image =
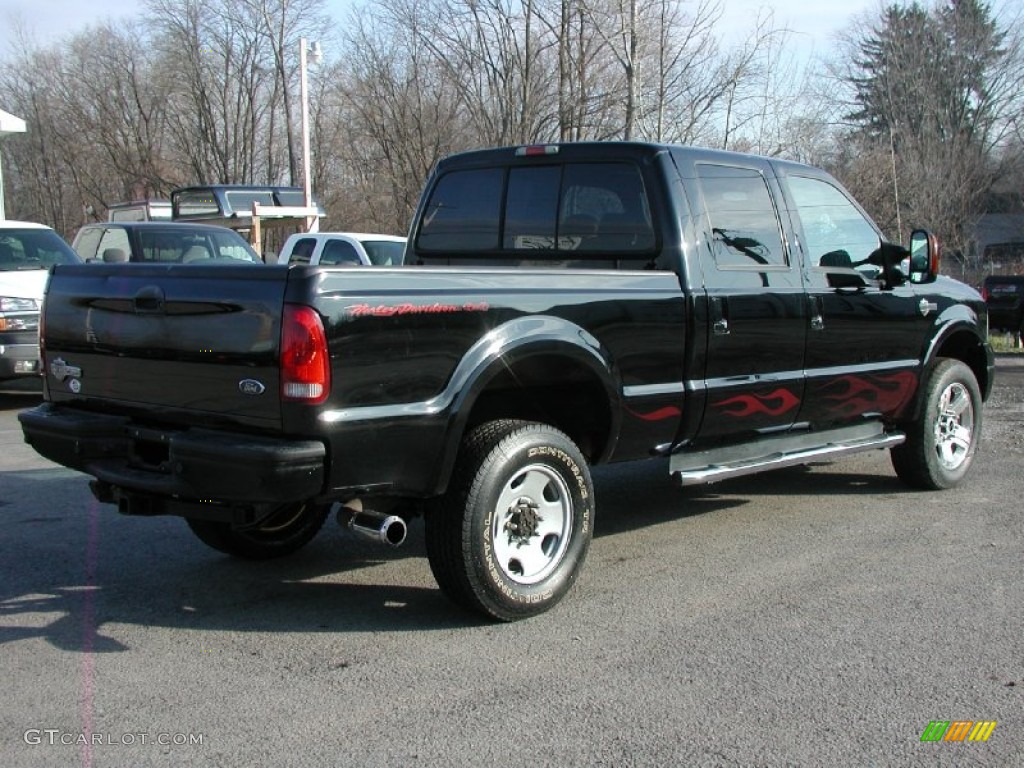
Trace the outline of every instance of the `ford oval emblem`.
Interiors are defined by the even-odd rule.
[[[249,395],[258,395],[262,394],[266,391],[266,387],[259,381],[252,379],[244,379],[239,382],[239,389],[242,394]]]

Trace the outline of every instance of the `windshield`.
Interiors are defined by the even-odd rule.
[[[82,262],[76,253],[52,229],[0,229],[0,271],[47,269],[56,264],[72,264]]]
[[[401,263],[405,247],[405,241],[362,241],[362,244],[370,260],[371,264],[381,266],[397,265]]]

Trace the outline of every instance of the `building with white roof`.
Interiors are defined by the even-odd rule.
[[[10,134],[26,132],[26,124],[24,120],[2,110],[0,110],[0,139]],[[5,197],[2,166],[2,152],[0,152],[0,220],[6,219],[5,208]]]

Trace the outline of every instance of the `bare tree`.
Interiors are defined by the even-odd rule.
[[[30,216],[52,223],[65,233],[82,222],[83,210],[103,211],[110,202],[126,198],[165,194],[173,176],[165,157],[166,99],[144,53],[147,48],[144,30],[139,25],[104,25],[69,39],[60,49],[46,50],[23,48],[19,65],[11,68],[0,87],[29,119],[29,131],[23,138],[26,152],[21,152],[13,172],[18,173],[21,204],[33,199]]]
[[[148,0],[161,67],[178,86],[171,97],[174,108],[170,129],[178,150],[187,160],[191,176],[197,180],[228,182],[281,182],[283,176],[293,184],[298,175],[290,94],[297,75],[298,41],[304,30],[319,23],[321,0]],[[280,124],[285,125],[283,138],[277,131]]]
[[[328,202],[333,206],[332,220],[341,220],[342,227],[366,222],[383,231],[403,232],[427,175],[439,156],[472,143],[465,107],[465,97],[449,79],[447,65],[442,65],[417,28],[419,21],[412,8],[379,4],[365,15],[353,16],[346,48],[359,54],[346,57],[348,64],[336,77],[333,92],[322,95],[330,110],[319,117],[325,125],[337,126],[333,136],[321,138],[320,145],[334,162],[324,168],[334,193]]]
[[[644,108],[640,117],[642,134],[655,141],[672,140],[688,141],[692,136],[693,120],[679,120],[682,114],[676,105],[684,103],[687,89],[692,89],[705,74],[715,69],[715,60],[719,54],[719,47],[713,29],[721,14],[721,4],[699,0],[692,16],[683,14],[679,3],[674,0],[659,0],[652,7],[654,28],[656,32],[650,70],[653,74],[645,88]]]
[[[798,99],[802,75],[786,58],[785,31],[775,28],[770,14],[761,14],[737,45],[724,45],[719,29],[723,0],[385,0],[357,5],[339,30],[332,63],[312,72],[313,187],[336,226],[403,232],[427,174],[441,155],[470,147],[561,140],[643,139],[703,144],[843,162],[851,169],[882,151],[872,145],[850,158],[830,147],[824,121]],[[29,134],[6,140],[9,173],[20,189],[10,208],[69,231],[89,208],[101,216],[109,202],[126,197],[165,194],[174,186],[202,181],[295,183],[299,177],[297,81],[299,39],[328,31],[321,0],[148,0],[145,20],[132,27],[97,27],[47,50],[24,46],[17,66],[0,71],[0,97],[31,124]],[[984,126],[993,148],[1020,129],[1003,109],[1001,121]],[[984,99],[1022,90],[1008,74],[1004,81],[989,80]],[[916,171],[908,153],[898,168],[908,186],[922,186]],[[957,32],[964,48],[972,38],[967,26]]]
[[[951,254],[965,263],[972,258],[970,242],[975,220],[983,212],[989,191],[1004,172],[1002,147],[1010,140],[1024,108],[1024,52],[1019,23],[993,18],[988,6],[975,0],[952,0],[929,7],[890,5],[876,18],[867,17],[844,38],[839,59],[833,62],[834,84],[846,87],[847,140],[861,149],[840,171],[857,196],[870,199],[862,190],[876,186],[878,177],[887,180],[888,194],[878,199],[872,212],[898,238],[906,229],[925,225],[939,233]],[[889,159],[883,170],[882,157]]]

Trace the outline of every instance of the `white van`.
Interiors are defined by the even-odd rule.
[[[299,233],[290,236],[283,245],[277,263],[282,264],[390,266],[401,265],[407,238],[391,235],[345,232],[319,232],[315,233]]]
[[[66,242],[51,228],[36,223],[6,220],[0,220],[0,380],[40,375],[39,326],[40,311],[51,267],[56,264],[76,264],[82,261]]]

